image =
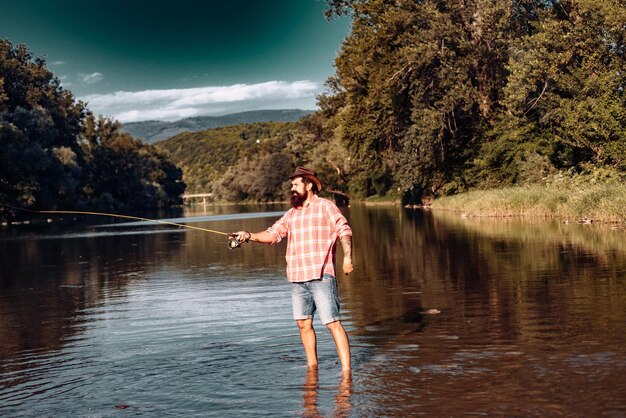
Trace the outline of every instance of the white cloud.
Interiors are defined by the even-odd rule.
[[[62,87],[66,88],[72,85],[72,83],[67,81],[67,76],[62,76],[64,75],[56,77],[58,78],[60,82]]]
[[[170,121],[192,116],[229,113],[257,109],[298,108],[312,109],[315,105],[315,95],[321,91],[321,85],[307,80],[292,82],[276,81],[254,84],[239,84],[228,86],[212,86],[184,89],[169,89],[128,92],[122,91],[111,94],[93,94],[81,98],[94,113],[113,117],[121,122],[129,122],[145,120],[165,120]]]
[[[80,73],[79,76],[82,82],[86,84],[94,84],[100,82],[104,78],[103,74],[102,74],[98,72],[95,72],[90,74]]]
[[[49,64],[51,65],[57,66],[60,65],[65,65],[66,63],[66,61],[54,61]]]

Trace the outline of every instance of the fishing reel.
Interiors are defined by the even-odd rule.
[[[255,241],[251,239],[251,235],[249,232],[245,232],[244,237],[244,239],[240,241],[234,233],[228,235],[228,247],[229,249],[233,249],[241,247],[242,244],[249,241],[250,240]]]
[[[239,248],[241,247],[241,243],[237,238],[237,237],[233,235],[229,235],[228,240],[228,248],[232,250],[233,249]]]

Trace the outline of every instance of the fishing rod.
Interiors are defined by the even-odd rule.
[[[57,214],[80,215],[85,215],[106,216],[110,217],[152,222],[170,225],[190,229],[227,236],[228,238],[228,248],[233,249],[241,247],[241,243],[234,234],[230,234],[225,232],[210,229],[162,220],[126,215],[102,212],[84,211],[62,210],[36,210],[21,208],[3,204],[4,207],[19,211],[38,214]]]

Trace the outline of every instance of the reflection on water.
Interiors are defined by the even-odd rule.
[[[307,368],[306,376],[303,388],[303,400],[302,417],[311,418],[324,416],[320,410],[318,401],[320,392],[319,373],[318,368]],[[352,405],[350,401],[352,390],[352,376],[351,372],[342,372],[334,399],[333,405],[332,416],[338,418],[350,416]]]
[[[75,223],[32,226],[0,232],[0,415],[53,416],[107,416],[115,414],[230,416],[251,415],[294,416],[413,416],[508,415],[622,416],[626,414],[626,243],[625,232],[587,226],[540,222],[469,220],[450,215],[397,208],[355,206],[345,211],[354,229],[355,275],[338,278],[345,324],[353,345],[353,375],[342,375],[332,339],[323,327],[318,334],[320,370],[308,370],[291,315],[290,292],[284,273],[284,243],[274,246],[251,245],[229,251],[223,236],[154,225],[126,225],[113,229],[99,229]],[[260,218],[255,212],[275,212],[285,207],[214,206],[207,212],[185,214],[206,217],[197,226],[224,231],[265,229],[280,213]]]

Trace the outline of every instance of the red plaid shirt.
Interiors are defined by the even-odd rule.
[[[273,225],[266,230],[274,237],[274,243],[280,242],[284,237],[288,236],[288,241],[286,253],[287,269],[287,277],[290,282],[304,282],[319,279],[325,274],[335,275],[335,252],[337,239],[347,235],[352,236],[352,231],[346,219],[334,203],[314,195],[308,206],[290,209]]]

